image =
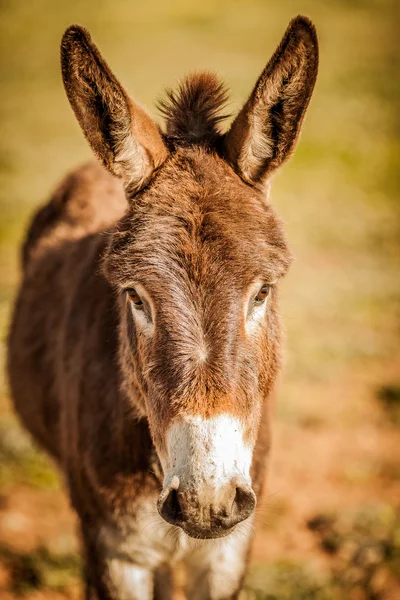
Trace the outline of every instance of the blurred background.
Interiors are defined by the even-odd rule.
[[[280,385],[274,420],[274,445],[266,500],[258,512],[258,532],[244,598],[264,600],[400,599],[400,355],[399,334],[400,298],[400,124],[399,3],[395,0],[218,0],[70,0],[62,3],[49,0],[0,0],[0,302],[1,358],[4,364],[10,310],[20,276],[19,247],[32,212],[43,202],[66,171],[92,156],[65,97],[59,69],[59,44],[64,28],[75,22],[86,26],[121,82],[157,118],[154,106],[164,87],[174,85],[187,71],[206,68],[219,72],[232,89],[231,113],[239,109],[280,39],[290,19],[300,12],[309,16],[316,24],[321,45],[320,74],[296,154],[275,179],[271,199],[284,220],[296,260],[282,287],[281,311],[286,329],[286,364]],[[0,393],[0,599],[23,597],[33,599],[79,598],[79,560],[75,526],[59,477],[46,457],[33,446],[13,415],[4,376]]]

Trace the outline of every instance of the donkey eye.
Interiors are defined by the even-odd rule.
[[[259,305],[261,305],[266,299],[269,294],[271,288],[271,284],[264,284],[260,289],[254,299],[254,304]]]
[[[135,308],[139,310],[143,310],[144,306],[144,305],[140,297],[134,288],[130,288],[125,290],[130,301],[131,301]]]

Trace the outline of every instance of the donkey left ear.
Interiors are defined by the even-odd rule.
[[[317,76],[318,66],[318,44],[315,28],[309,19],[301,15],[292,20],[279,46],[259,78],[253,91],[248,100],[234,121],[225,139],[225,154],[228,160],[243,179],[252,185],[263,184],[270,174],[288,158],[295,146],[306,110],[310,100]]]
[[[148,183],[156,170],[167,158],[167,151],[158,128],[149,115],[136,103],[128,95],[108,66],[86,30],[82,26],[74,25],[67,29],[63,37],[61,47],[61,61],[63,81],[68,98],[86,138],[97,156],[111,173],[123,179],[128,192],[134,194]]]

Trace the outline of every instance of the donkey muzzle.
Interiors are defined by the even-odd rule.
[[[170,484],[161,492],[158,503],[158,511],[165,521],[171,524],[182,528],[185,533],[191,537],[203,539],[218,538],[228,535],[236,525],[249,517],[254,510],[256,503],[256,497],[251,487],[245,480],[238,477],[220,487],[205,483],[200,487],[192,485],[182,485],[178,477],[174,477]]]

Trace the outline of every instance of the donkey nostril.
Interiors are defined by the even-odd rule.
[[[241,521],[249,517],[253,511],[255,507],[255,495],[251,488],[247,488],[237,487],[234,502],[234,510]]]
[[[181,507],[179,502],[178,493],[176,489],[172,489],[165,500],[161,508],[160,512],[162,517],[168,522],[174,524],[180,521],[181,511]]]

